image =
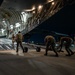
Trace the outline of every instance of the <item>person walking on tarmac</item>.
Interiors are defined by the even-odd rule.
[[[18,34],[16,34],[16,36],[17,48],[16,52],[18,52],[18,48],[19,46],[20,45],[24,53],[24,49],[22,45],[23,36],[19,30]]]
[[[68,37],[61,37],[60,42],[59,48],[60,47],[59,53],[61,50],[63,45],[64,45],[66,50],[68,54],[65,56],[70,56],[74,54],[74,53],[70,48],[71,45],[73,41],[72,38]]]
[[[49,47],[51,47],[53,51],[54,51],[56,55],[54,56],[58,57],[58,54],[55,49],[55,38],[53,36],[49,35],[47,35],[44,40],[45,42],[46,47],[46,51],[44,55],[48,55],[47,54]]]
[[[12,44],[13,50],[14,48],[15,36],[16,35],[12,34]]]

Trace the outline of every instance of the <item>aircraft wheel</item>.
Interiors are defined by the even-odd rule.
[[[37,52],[40,52],[41,50],[40,46],[39,48],[38,46],[36,49]]]
[[[26,47],[24,47],[24,52],[28,52],[28,48]]]

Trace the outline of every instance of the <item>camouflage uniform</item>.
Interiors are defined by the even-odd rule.
[[[58,55],[55,49],[55,38],[53,36],[47,35],[49,36],[46,36],[44,40],[46,45],[46,51],[45,55],[47,55],[47,52],[49,48],[50,45],[52,49],[56,54],[55,56],[59,56]]]

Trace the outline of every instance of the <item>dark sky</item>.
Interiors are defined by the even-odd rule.
[[[74,34],[75,32],[75,4],[73,5],[68,5],[66,6],[56,14],[51,18],[48,20],[48,23],[51,24],[51,27],[54,31],[64,33],[70,34]],[[47,22],[46,21],[46,23],[47,23]]]
[[[65,6],[61,11],[60,11],[52,18],[54,21],[52,24],[56,25],[58,28],[57,29],[59,30],[56,30],[61,32],[70,34],[75,33],[75,4],[72,5]]]

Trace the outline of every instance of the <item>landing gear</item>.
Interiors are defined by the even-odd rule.
[[[41,51],[41,48],[40,47],[36,47],[36,51],[39,52]]]

